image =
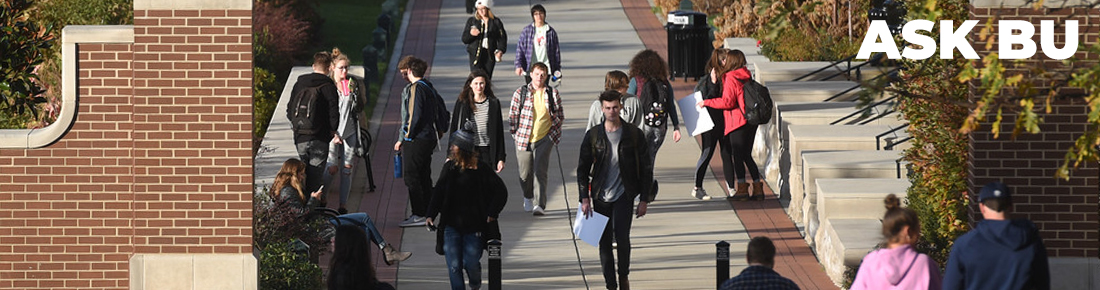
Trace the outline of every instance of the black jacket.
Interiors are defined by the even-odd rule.
[[[314,134],[310,135],[300,134],[296,132],[294,137],[296,143],[317,140],[327,143],[331,141],[339,124],[340,120],[338,102],[339,95],[338,95],[334,81],[326,75],[315,73],[300,75],[292,88],[291,96],[297,95],[298,92],[305,88],[312,87],[321,86],[321,91],[322,97],[317,99],[317,108],[314,112],[318,115],[314,120],[328,120],[328,122],[320,122],[314,125],[317,127]],[[290,119],[293,106],[287,105],[287,118]]]
[[[441,216],[440,220],[447,226],[454,227],[465,233],[485,231],[488,217],[498,218],[507,202],[508,195],[507,188],[502,179],[491,169],[485,166],[480,166],[476,169],[470,169],[460,170],[452,160],[445,163],[432,193],[426,216],[431,217]]]
[[[482,156],[479,158],[489,158],[486,163],[496,167],[497,161],[505,161],[506,155],[505,142],[500,100],[493,96],[487,96],[487,100],[489,107],[487,128],[490,141],[489,151],[491,156]],[[461,100],[457,100],[452,111],[450,125],[448,131],[453,133],[465,123],[472,120],[474,113],[470,108],[469,104]]]
[[[487,34],[485,27],[482,27],[482,22],[474,17],[470,17],[463,28],[462,41],[467,47],[467,52],[471,55],[476,55],[483,38],[488,37],[488,53],[493,53],[497,50],[502,52],[506,52],[507,44],[507,35],[503,24],[500,18],[495,17],[488,20],[488,29]],[[470,26],[476,27],[482,32],[477,37],[470,34]],[[482,53],[487,53],[483,51]]]
[[[652,190],[653,178],[653,166],[648,153],[648,144],[645,140],[644,133],[639,129],[620,119],[623,123],[622,130],[622,139],[619,144],[618,152],[620,172],[625,191],[619,198],[626,198],[633,199],[637,196],[641,196],[641,201],[652,202],[655,198],[655,194]],[[587,131],[581,145],[577,170],[578,183],[581,200],[593,197],[592,189],[599,190],[606,177],[602,175],[605,161],[610,159],[610,145],[604,125],[600,124]]]

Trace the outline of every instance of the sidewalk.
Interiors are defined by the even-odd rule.
[[[588,107],[603,87],[603,75],[610,70],[628,71],[627,63],[635,53],[649,46],[665,56],[665,33],[644,0],[600,1],[564,1],[538,1],[548,9],[547,21],[557,30],[561,43],[564,81],[560,88],[566,117],[561,144],[551,159],[547,216],[535,217],[523,211],[512,143],[509,135],[507,164],[501,176],[509,187],[509,202],[500,218],[503,235],[503,285],[508,289],[604,289],[597,248],[580,241],[572,242],[571,219],[578,201],[575,182],[576,152],[584,133]],[[646,216],[633,222],[631,284],[636,289],[715,289],[715,243],[722,240],[731,243],[731,275],[736,275],[745,267],[744,252],[750,233],[770,235],[779,247],[776,270],[798,283],[804,289],[834,289],[810,251],[779,206],[774,197],[764,202],[730,204],[722,198],[703,202],[690,197],[694,167],[700,149],[687,133],[679,143],[673,142],[670,131],[658,157],[655,172],[662,189]],[[375,265],[381,280],[393,283],[400,289],[446,289],[449,285],[444,257],[434,254],[435,235],[421,227],[403,230],[396,225],[406,217],[407,194],[402,180],[393,178],[392,151],[400,109],[395,103],[406,82],[398,78],[385,83],[372,122],[375,139],[372,164],[377,188],[373,193],[353,192],[348,210],[368,212],[374,218],[387,241],[415,254],[408,260],[394,266],[384,266],[375,250]],[[400,55],[416,55],[430,63],[428,77],[448,103],[452,105],[468,73],[467,56],[458,36],[467,18],[462,1],[411,0],[405,18],[407,27],[398,42]],[[504,23],[509,34],[509,49],[495,71],[494,91],[505,107],[513,91],[522,84],[522,78],[513,74],[513,48],[522,28],[530,22],[528,1],[497,0],[492,10]],[[257,180],[264,179],[262,172],[276,170],[284,158],[295,156],[293,144],[283,145],[256,161]],[[721,196],[726,189],[716,158],[712,163],[714,176],[703,185],[712,196]],[[286,122],[277,109],[265,144],[277,144],[278,134],[289,135]],[[694,84],[680,79],[672,83],[678,96],[688,95]],[[435,152],[436,164],[442,164],[444,154]],[[483,282],[487,277],[487,260],[483,258]],[[330,195],[330,205],[335,204],[334,195]],[[438,175],[438,165],[431,171]]]

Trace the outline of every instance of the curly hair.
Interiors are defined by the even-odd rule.
[[[476,112],[476,105],[474,99],[474,93],[471,87],[473,80],[479,77],[483,78],[485,83],[485,87],[483,92],[487,98],[494,98],[495,96],[492,90],[492,86],[491,79],[485,71],[478,69],[470,73],[458,97],[459,102],[464,102],[469,106],[471,111]]]
[[[646,49],[639,52],[633,57],[629,63],[629,74],[632,78],[637,77],[641,77],[649,79],[668,79],[669,74],[668,69],[664,60],[657,52],[650,49]]]

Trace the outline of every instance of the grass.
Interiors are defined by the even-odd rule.
[[[321,42],[312,51],[330,50],[334,47],[338,47],[347,54],[352,65],[362,64],[361,49],[370,44],[373,38],[372,32],[377,28],[377,18],[382,12],[383,0],[321,0],[318,5],[317,11],[324,20],[321,29]],[[382,80],[386,74],[392,49],[401,25],[404,10],[407,0],[397,0],[399,9],[394,21],[393,29],[390,33],[386,54],[380,57],[377,70],[380,78],[370,81],[368,101],[365,108],[366,118],[370,118],[376,103]]]

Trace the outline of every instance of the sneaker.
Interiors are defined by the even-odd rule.
[[[533,207],[533,215],[538,216],[542,216],[546,214],[542,208],[542,207],[536,205],[536,206]]]
[[[525,212],[532,212],[533,208],[533,200],[529,198],[525,198],[523,202],[523,207]]]
[[[726,191],[727,198],[732,198],[736,190],[734,187],[727,187],[727,193]]]
[[[705,189],[701,188],[696,188],[692,190],[692,196],[698,199],[703,200],[709,200],[712,198],[706,193]]]
[[[413,215],[408,218],[400,223],[399,226],[402,227],[406,227],[425,226],[426,224],[426,218],[418,216],[419,215]]]

